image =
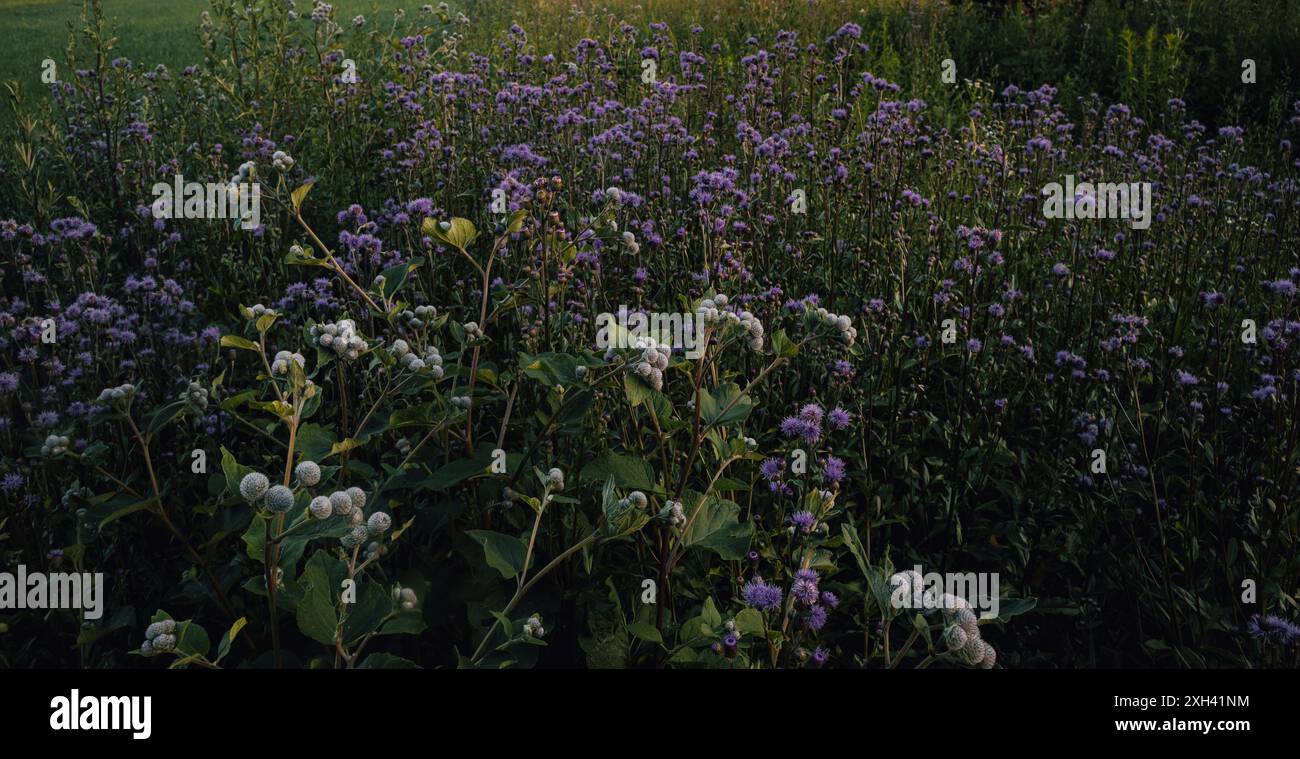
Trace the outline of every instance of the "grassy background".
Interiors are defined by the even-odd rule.
[[[160,62],[172,70],[202,61],[199,30],[202,12],[209,7],[208,0],[103,0],[104,15],[114,21],[117,39],[116,53],[132,60],[138,67],[151,68]],[[83,0],[0,0],[0,45],[6,53],[0,57],[0,81],[17,80],[25,93],[43,92],[40,78],[42,61],[49,57],[62,66],[70,29],[80,28]],[[377,11],[384,11],[386,20],[394,8],[406,7],[410,13],[422,4],[397,0],[334,0],[332,4],[343,20],[361,13],[369,18]],[[299,0],[299,12],[310,12],[311,0]]]
[[[453,14],[462,10],[471,20],[460,49],[483,53],[515,20],[527,30],[534,52],[567,54],[581,37],[606,38],[623,20],[637,25],[644,34],[650,21],[666,21],[679,38],[695,23],[710,29],[710,40],[723,43],[722,62],[750,53],[745,40],[751,35],[769,45],[776,29],[800,29],[801,41],[817,42],[847,20],[859,23],[871,48],[872,72],[900,84],[909,96],[938,101],[937,61],[949,56],[958,62],[958,77],[1032,88],[1048,82],[1061,90],[1058,101],[1069,107],[1078,98],[1095,92],[1108,102],[1125,102],[1147,118],[1161,112],[1168,97],[1183,97],[1194,114],[1207,123],[1274,123],[1287,117],[1300,80],[1300,0],[1121,0],[989,2],[951,4],[934,0],[637,0],[458,0],[449,3]],[[173,69],[203,62],[198,25],[209,0],[103,0],[104,15],[115,22],[117,40],[112,55],[128,57],[142,70],[162,63]],[[17,80],[28,97],[45,94],[40,79],[42,61],[50,57],[63,68],[70,29],[79,28],[83,0],[0,0],[0,81]],[[391,22],[394,9],[405,8],[409,18],[419,17],[420,0],[334,0],[335,18],[342,25],[358,14],[366,15],[370,28]],[[1240,80],[1242,59],[1257,61],[1258,84],[1244,85]],[[313,0],[297,0],[297,12],[309,15]],[[8,123],[12,113],[0,110],[0,124]]]

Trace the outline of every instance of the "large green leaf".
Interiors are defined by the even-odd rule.
[[[356,602],[348,606],[344,627],[344,640],[351,643],[370,633],[377,631],[388,615],[392,612],[393,606],[392,594],[385,588],[373,580],[359,578],[358,583]]]
[[[740,560],[747,554],[753,533],[753,523],[739,521],[740,506],[732,501],[710,496],[701,498],[698,494],[688,493],[687,504],[695,504],[686,506],[688,526],[683,536],[684,545],[710,550],[725,560]]]
[[[602,490],[602,511],[604,519],[603,529],[606,538],[611,539],[630,534],[640,529],[650,520],[645,510],[633,506],[624,499],[618,498],[615,492],[615,480],[612,475],[607,478]]]
[[[309,559],[300,579],[303,595],[297,606],[296,616],[299,628],[303,634],[322,644],[333,647],[338,623],[338,615],[333,601],[335,589],[334,577],[342,571],[342,563],[321,548]]]
[[[739,386],[735,383],[726,383],[717,389],[716,395],[703,388],[700,394],[701,421],[707,425],[722,426],[742,421],[748,416],[753,407],[753,400],[747,395],[742,395]]]
[[[526,550],[524,542],[518,538],[486,530],[471,530],[466,534],[482,546],[488,565],[497,570],[506,580],[515,577],[523,570]]]
[[[478,233],[473,223],[467,219],[457,217],[447,221],[439,222],[427,217],[422,224],[422,231],[440,242],[465,252],[476,238]]]
[[[226,485],[226,491],[232,495],[239,494],[239,485],[244,476],[255,471],[252,467],[239,464],[231,453],[223,445],[220,450],[222,457],[221,463]]]
[[[663,493],[656,485],[652,467],[644,459],[612,453],[606,450],[582,468],[579,475],[579,480],[587,482],[602,482],[612,476],[617,487],[627,489],[633,489],[656,493]]]

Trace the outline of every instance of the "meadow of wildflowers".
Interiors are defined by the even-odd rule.
[[[1300,463],[1300,307],[1300,97],[1288,92],[1287,65],[1235,35],[1202,70],[1178,54],[1181,31],[1122,36],[1094,90],[1080,74],[1018,82],[958,53],[961,10],[938,2],[897,3],[891,25],[844,3],[749,4],[747,15],[670,7],[663,19],[632,3],[433,5],[355,15],[309,0],[215,0],[195,24],[200,53],[182,69],[118,57],[111,5],[91,2],[42,90],[12,86],[0,166],[0,571],[103,573],[102,611],[15,609],[0,584],[0,667],[428,667],[905,668],[1278,667],[1296,666]],[[663,333],[624,334],[631,315],[674,314],[694,327],[698,351]],[[990,596],[927,585],[928,572],[993,579]],[[1121,218],[1102,218],[1103,182],[1134,188]],[[1071,212],[1052,213],[1043,190],[1057,183]],[[1032,12],[1007,8],[1000,23],[1033,24]]]

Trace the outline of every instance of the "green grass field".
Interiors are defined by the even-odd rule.
[[[199,28],[201,13],[210,4],[202,0],[103,0],[104,15],[113,20],[117,39],[114,51],[141,66],[152,67],[160,62],[172,69],[201,61]],[[0,45],[6,53],[0,60],[0,81],[17,80],[25,93],[39,92],[42,61],[49,58],[62,65],[71,30],[79,28],[83,0],[0,0]],[[335,0],[332,4],[344,19],[361,13],[370,18],[378,11],[387,19],[395,8],[406,7],[410,12],[421,4],[391,0]],[[310,0],[303,0],[299,12],[310,12]]]

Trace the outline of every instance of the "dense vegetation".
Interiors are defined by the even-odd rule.
[[[214,1],[200,23],[201,54],[172,69],[119,57],[105,12],[91,2],[49,92],[10,87],[13,111],[0,161],[0,249],[5,257],[0,343],[1,565],[107,574],[105,618],[83,622],[78,612],[0,612],[0,661],[9,666],[437,666],[902,667],[1295,666],[1297,581],[1297,312],[1300,101],[1290,87],[1296,55],[1295,4],[1091,3],[1009,8],[883,3],[864,12],[842,3],[489,4],[344,15],[324,4]],[[1044,218],[1043,187],[1067,179],[1152,184],[1153,222]],[[919,564],[923,571],[997,573],[1001,612],[977,627],[969,610],[897,608],[900,573]],[[259,183],[261,208],[254,230],[231,219],[158,218],[154,185],[194,181]],[[695,314],[707,327],[703,358],[642,344],[605,350],[598,325],[618,311]],[[1255,83],[1242,83],[1243,58],[1255,60]]]

